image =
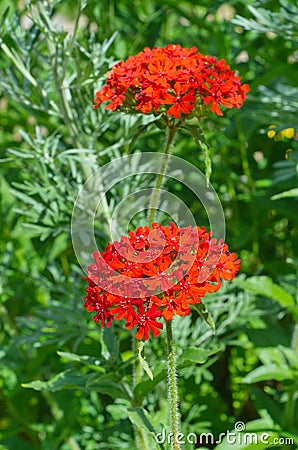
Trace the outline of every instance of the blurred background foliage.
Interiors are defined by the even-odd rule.
[[[297,204],[297,121],[298,9],[296,0],[247,0],[193,2],[185,0],[92,1],[1,1],[0,38],[0,115],[1,187],[0,344],[0,450],[56,450],[135,449],[133,425],[160,432],[167,419],[164,337],[146,346],[146,358],[154,374],[153,382],[146,378],[132,392],[132,358],[130,333],[119,327],[100,331],[83,309],[84,282],[71,245],[70,224],[73,205],[80,187],[96,165],[102,165],[124,154],[162,149],[162,132],[150,125],[150,117],[131,117],[92,108],[94,93],[104,83],[106,71],[117,61],[140,51],[146,46],[163,46],[171,42],[188,47],[197,46],[201,52],[226,59],[252,89],[242,110],[227,111],[223,118],[209,117],[202,126],[211,148],[213,170],[211,181],[219,196],[225,212],[228,244],[242,259],[240,275],[217,296],[210,295],[206,301],[216,321],[218,334],[213,335],[196,315],[175,321],[183,433],[224,432],[240,419],[251,431],[265,430],[276,436],[294,438],[294,445],[269,445],[278,448],[298,448],[297,381],[298,365],[297,258],[298,239]],[[105,218],[135,186],[148,185],[146,179],[114,188],[107,196],[98,233],[99,246],[104,246],[108,238]],[[189,136],[181,132],[173,152],[204,171],[204,157]],[[200,204],[183,185],[172,181],[165,185],[190,207],[199,225],[206,223]],[[161,448],[151,439],[148,448]],[[194,449],[195,445],[185,444],[184,449]],[[217,449],[230,448],[221,443]]]

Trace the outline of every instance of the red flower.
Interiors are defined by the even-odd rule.
[[[137,328],[136,338],[148,340],[150,329],[154,337],[158,336],[162,327],[161,319],[172,320],[175,314],[181,316],[190,315],[190,306],[199,302],[207,293],[219,290],[222,284],[222,279],[229,280],[234,278],[240,266],[240,262],[234,253],[230,253],[226,244],[211,238],[211,233],[204,228],[196,227],[179,228],[173,222],[168,227],[155,223],[150,227],[140,227],[129,233],[129,237],[123,236],[119,242],[109,243],[103,252],[93,252],[94,263],[88,267],[88,275],[85,279],[89,285],[86,290],[85,307],[89,313],[95,311],[94,322],[101,322],[101,327],[110,326],[113,320],[125,320],[127,329]]]
[[[218,115],[222,115],[220,105],[229,108],[234,107],[238,108],[242,106],[249,88],[247,84],[242,85],[240,79],[224,60],[217,60],[217,58],[203,55],[194,46],[190,49],[183,48],[179,45],[170,44],[163,48],[156,47],[152,49],[146,48],[140,53],[114,65],[111,71],[107,75],[106,83],[96,95],[94,108],[98,108],[102,103],[109,102],[106,108],[114,111],[151,113],[157,115],[164,113],[175,118],[187,115],[191,115],[200,118],[204,109],[209,109]]]
[[[138,306],[138,311],[134,318],[130,321],[127,321],[126,328],[130,329],[136,325],[138,330],[136,336],[136,339],[141,340],[144,336],[144,340],[147,340],[149,337],[149,331],[151,330],[155,338],[160,334],[160,331],[163,327],[162,323],[159,322],[155,319],[162,315],[162,311],[159,311],[156,305],[147,308],[147,311],[143,303]]]
[[[90,286],[86,289],[87,295],[83,300],[86,300],[84,305],[87,311],[90,312],[96,311],[96,315],[92,318],[96,323],[101,322],[102,329],[105,325],[106,321],[108,329],[111,325],[111,324],[114,317],[110,310],[111,302],[105,292],[100,289],[98,285],[97,287],[90,279],[86,278]]]
[[[185,85],[180,85],[182,84],[176,82],[172,90],[170,88],[164,96],[160,104],[165,104],[172,105],[167,112],[169,115],[173,115],[176,119],[180,117],[181,113],[188,114],[191,112],[194,106],[196,99],[195,90],[189,90],[189,86]]]

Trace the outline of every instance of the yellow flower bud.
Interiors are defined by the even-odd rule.
[[[284,137],[291,139],[294,137],[295,133],[295,132],[294,128],[287,128],[285,129],[281,131],[280,130],[280,134]]]
[[[270,138],[270,139],[274,137],[276,134],[277,133],[273,130],[272,129],[277,127],[274,125],[270,125],[269,127],[269,131],[267,133],[268,138]]]

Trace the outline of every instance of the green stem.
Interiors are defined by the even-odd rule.
[[[142,381],[143,369],[139,357],[139,350],[140,342],[133,336],[132,344],[135,357],[134,361],[133,372],[133,382],[134,388]],[[134,426],[135,441],[137,446],[138,450],[150,450],[148,441],[145,430]]]
[[[157,177],[152,195],[148,213],[148,222],[149,226],[154,222],[157,209],[160,197],[160,190],[162,187],[170,154],[171,154],[172,146],[174,138],[177,128],[175,127],[168,127],[168,134],[165,148],[161,164],[159,173]]]
[[[178,442],[179,419],[178,400],[178,394],[176,373],[175,354],[175,350],[173,338],[171,321],[166,321],[167,341],[168,363],[168,395],[170,407],[170,421],[173,443],[173,450],[180,450]],[[169,157],[171,153],[173,141],[178,127],[169,126],[167,139],[159,173],[157,177],[151,199],[148,215],[148,222],[150,226],[154,221],[160,197],[160,190],[163,184]]]
[[[179,418],[178,395],[177,380],[176,373],[175,350],[172,331],[172,321],[166,321],[167,342],[168,356],[168,384],[169,392],[168,390],[170,409],[170,423],[172,436],[173,450],[181,450],[178,442],[179,424]]]

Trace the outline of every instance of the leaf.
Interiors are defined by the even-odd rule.
[[[202,301],[201,303],[200,303],[193,305],[194,308],[199,314],[206,322],[210,327],[215,335],[216,331],[216,327],[212,317],[208,310],[206,306]]]
[[[274,429],[274,423],[283,426],[281,423],[283,421],[284,411],[284,404],[276,402],[273,396],[267,394],[261,389],[256,386],[250,386],[251,394],[254,399],[254,404],[257,411],[266,411],[267,419],[269,423],[268,429]]]
[[[8,16],[10,9],[9,5],[1,14],[0,25],[0,30],[3,26],[5,21]]]
[[[102,361],[99,359],[95,357],[91,357],[87,355],[80,355],[73,353],[67,352],[57,351],[57,354],[67,361],[76,362],[78,362],[89,367],[92,367],[92,369],[97,371],[98,372],[105,373],[105,368],[101,367]]]
[[[278,194],[273,195],[271,198],[271,200],[275,200],[279,199],[284,198],[298,197],[298,188],[293,188],[295,189],[292,189],[282,192]]]
[[[129,399],[128,394],[122,388],[122,386],[118,379],[113,380],[113,375],[110,373],[100,377],[96,374],[92,374],[87,381],[86,386],[89,390],[96,391],[102,394],[108,395],[115,399],[122,398]]]
[[[100,333],[101,348],[102,346],[101,350],[102,356],[107,360],[111,359],[112,354],[116,359],[119,353],[119,340],[116,336],[114,332],[111,328],[103,328],[101,335]]]
[[[134,390],[134,394],[136,399],[140,404],[146,396],[150,393],[154,391],[156,385],[167,378],[167,372],[168,371],[164,370],[154,375],[154,379],[145,381],[143,381],[137,384]]]
[[[17,448],[21,448],[23,450],[32,450],[32,444],[27,442],[22,438],[17,436],[11,436],[13,437],[9,437],[8,440],[7,445],[8,443],[9,447],[5,445],[5,446],[0,444],[0,450],[8,450],[12,448],[17,449]],[[3,437],[3,433],[1,433],[2,435]],[[17,435],[17,430],[16,433]]]
[[[210,178],[212,173],[212,165],[210,155],[210,150],[209,146],[206,146],[204,150],[205,152],[205,173],[207,180],[207,187],[209,187]]]
[[[32,205],[34,208],[34,210],[36,210],[39,212],[43,210],[43,205],[35,200],[31,197],[19,191],[12,188],[11,187],[10,192],[19,199],[28,207],[28,205]]]
[[[141,341],[138,344],[138,358],[143,368],[148,375],[151,380],[153,380],[153,376],[152,371],[151,371],[147,362],[142,356],[142,351],[145,345],[145,343]]]
[[[292,295],[278,285],[274,283],[270,277],[266,276],[255,276],[242,280],[234,280],[242,289],[252,293],[270,298],[277,301],[280,305],[285,308],[292,313],[295,319],[298,319],[298,309],[296,306],[295,301]]]
[[[33,76],[31,74],[26,67],[18,54],[15,49],[9,49],[7,45],[6,44],[2,42],[0,45],[3,51],[6,55],[12,62],[19,71],[34,87],[38,86],[37,82]]]
[[[146,410],[140,407],[138,407],[134,408],[128,409],[128,416],[131,422],[137,427],[143,429],[151,434],[155,435],[156,433],[152,424],[151,425],[150,417]]]
[[[27,388],[31,388],[37,391],[44,391],[42,390],[53,392],[64,389],[75,389],[79,387],[84,387],[86,384],[86,377],[84,377],[76,370],[72,370],[70,369],[65,371],[58,374],[49,380],[47,381],[36,380],[28,383],[23,383],[21,387]]]
[[[47,381],[36,380],[29,383],[23,383],[21,387],[27,388],[31,388],[38,391],[44,391],[55,392],[60,390],[73,389],[86,389],[99,392],[110,396],[113,398],[128,398],[128,395],[121,388],[121,384],[119,384],[118,380],[114,381],[112,375],[110,374],[98,377],[98,374],[83,374],[76,370],[70,369],[58,374],[49,380]]]
[[[272,379],[278,381],[291,380],[295,378],[294,373],[287,365],[268,364],[258,367],[245,376],[242,380],[243,384],[244,383],[250,384],[255,383],[262,381],[267,381]]]
[[[238,15],[232,20],[232,23],[240,26],[247,30],[252,30],[258,33],[262,33],[271,31],[283,36],[283,38],[287,37],[294,40],[297,36],[297,23],[296,19],[298,10],[297,7],[287,2],[283,2],[285,7],[280,9],[277,13],[260,7],[256,8],[252,5],[248,5],[248,10],[254,15],[255,19],[247,19]],[[282,0],[279,2],[282,3]]]
[[[131,152],[134,147],[135,144],[139,137],[146,133],[149,127],[152,123],[156,123],[156,125],[158,121],[153,121],[139,126],[137,130],[132,137],[130,143],[128,151]]]
[[[211,350],[199,348],[197,347],[187,347],[183,352],[182,357],[185,359],[198,363],[202,364],[206,362],[209,357],[210,356],[217,353],[223,349],[221,347],[217,347]]]

